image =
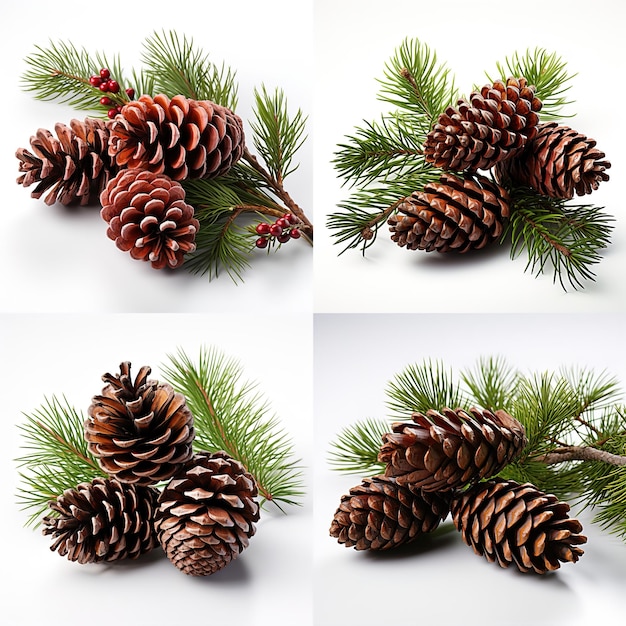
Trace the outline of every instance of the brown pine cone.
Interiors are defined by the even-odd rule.
[[[153,526],[153,518],[159,493],[153,488],[124,484],[117,480],[99,477],[88,483],[81,483],[76,488],[67,490],[48,505],[56,513],[43,517],[43,535],[52,535],[54,540],[51,549],[73,561],[83,564],[136,558],[158,545]]]
[[[442,169],[474,171],[478,169],[489,169],[498,162],[511,157],[522,149],[527,142],[533,139],[539,119],[537,113],[543,105],[535,95],[535,88],[529,85],[525,78],[509,78],[506,83],[497,80],[493,85],[485,85],[480,92],[471,93],[468,103],[464,98],[457,101],[457,108],[449,107],[439,118],[433,129],[428,135],[424,144],[424,156],[427,161]]]
[[[445,491],[462,487],[472,482],[495,475],[520,454],[527,442],[523,425],[503,410],[491,411],[472,408],[469,413],[461,409],[452,410],[445,407],[441,412],[430,410],[424,415],[418,412],[412,415],[413,422],[399,422],[392,424],[393,432],[383,435],[383,444],[379,453],[379,461],[387,463],[385,475],[396,478],[398,484],[419,488],[426,492]]]
[[[538,125],[537,135],[518,156],[498,164],[494,171],[498,180],[504,183],[511,182],[516,185],[531,187],[542,195],[562,199],[572,199],[575,193],[579,196],[589,194],[598,187],[600,182],[609,180],[609,175],[604,171],[612,165],[605,159],[605,153],[596,148],[596,141],[587,137],[568,127],[553,122]]]
[[[360,485],[350,489],[349,495],[342,496],[340,505],[336,512],[330,528],[330,534],[347,547],[353,547],[357,550],[386,550],[414,540],[421,534],[434,531],[449,512],[448,496],[435,493],[427,493],[398,485],[395,479],[384,476],[376,476],[372,478],[365,478]]]
[[[195,238],[200,226],[198,220],[194,218],[194,208],[185,202],[185,192],[181,185],[162,174],[157,174],[147,171],[130,169],[120,171],[116,177],[110,181],[100,197],[102,205],[101,216],[108,223],[107,236],[112,239],[120,250],[129,252],[132,258],[150,262],[154,269],[179,268],[184,262],[185,254],[192,252],[196,249]]]
[[[580,521],[568,517],[569,505],[527,483],[522,485],[512,480],[495,479],[482,483],[478,483],[465,492],[454,496],[451,505],[451,511],[454,524],[461,533],[466,544],[472,547],[476,554],[484,556],[489,562],[496,562],[502,567],[515,566],[522,572],[535,572],[541,574],[558,569],[561,562],[576,562],[584,552],[577,546],[586,542],[586,537],[579,534],[583,529]]]
[[[162,547],[173,564],[186,574],[197,576],[210,575],[220,570],[237,557],[249,545],[249,539],[256,533],[254,524],[259,518],[259,506],[256,501],[257,487],[254,479],[241,464],[223,451],[213,453],[199,452],[163,490],[155,517],[155,529]]]
[[[49,130],[41,129],[29,140],[33,153],[23,148],[17,149],[16,156],[20,160],[19,169],[22,173],[16,181],[26,187],[38,183],[31,195],[34,199],[44,196],[45,203],[51,205],[58,201],[65,205],[76,203],[85,205],[96,200],[108,181],[117,171],[117,167],[108,154],[109,131],[103,121],[92,118],[87,118],[83,121],[72,119],[69,126],[59,123],[55,125],[56,138]]]
[[[392,240],[402,247],[413,250],[418,249],[428,251],[447,252],[451,251],[463,253],[473,249],[480,249],[502,236],[504,220],[509,216],[509,196],[504,188],[482,176],[466,174],[462,177],[443,173],[438,183],[428,183],[422,191],[417,191],[406,198],[398,205],[397,212],[388,219]]]
[[[139,168],[166,175],[177,181],[193,178],[212,178],[225,174],[242,156],[244,148],[243,121],[229,109],[212,102],[192,100],[180,95],[170,99],[163,95],[152,97],[145,95],[124,105],[120,114],[109,122],[110,133],[109,154],[120,168]]]
[[[119,375],[104,374],[103,381],[107,383],[101,394],[94,397],[88,411],[88,419],[84,422],[85,435],[89,451],[96,457],[101,468],[108,474],[123,482],[145,486],[155,484],[172,476],[193,456],[192,445],[194,437],[193,417],[186,405],[185,398],[169,385],[148,379],[151,369],[146,366],[142,367],[133,383],[130,371],[132,365],[128,362],[122,362]]]

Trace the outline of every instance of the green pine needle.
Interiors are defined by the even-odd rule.
[[[519,375],[502,357],[480,358],[476,368],[461,373],[461,379],[468,388],[471,395],[476,401],[478,406],[493,411],[500,409],[508,410],[514,398]]]
[[[42,406],[26,416],[26,422],[18,427],[22,433],[24,454],[16,460],[20,471],[21,484],[17,495],[19,504],[26,510],[33,510],[26,525],[37,525],[47,510],[49,502],[55,499],[67,489],[72,488],[83,482],[90,482],[96,477],[105,475],[88,449],[83,433],[84,417],[73,408],[65,398],[60,399],[54,396],[50,399],[46,399]]]
[[[174,388],[185,396],[189,407],[194,416],[194,426],[196,434],[194,449],[212,451],[223,450],[241,462],[255,478],[262,501],[273,502],[278,508],[282,504],[298,504],[304,494],[300,461],[293,457],[293,445],[277,419],[271,412],[269,404],[257,389],[257,384],[243,379],[243,371],[239,363],[216,350],[203,348],[194,361],[182,351],[168,357],[170,362],[163,366],[164,377]]]

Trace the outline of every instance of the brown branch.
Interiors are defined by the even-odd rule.
[[[39,421],[34,419],[35,424],[50,435],[57,441],[62,444],[76,456],[87,463],[91,467],[95,469],[101,474],[102,471],[97,463],[93,458],[86,456],[77,448],[73,446],[56,432]]]
[[[619,455],[588,446],[563,446],[538,457],[534,457],[535,460],[550,465],[573,460],[596,461],[618,466],[626,466],[626,456]]]
[[[566,257],[570,257],[572,253],[570,249],[557,242],[551,237],[547,233],[539,232],[540,236],[551,246]],[[536,230],[538,230],[538,225],[531,219],[524,215],[524,220],[528,223]]]
[[[369,240],[373,238],[374,234],[373,228],[380,222],[387,219],[390,214],[404,201],[404,198],[401,198],[393,204],[367,222],[361,230],[361,235],[364,240]]]
[[[411,86],[416,96],[421,103],[422,107],[427,114],[430,120],[432,121],[432,114],[429,109],[427,101],[423,97],[415,79],[415,78],[407,68],[402,68],[400,71],[401,76],[407,80]]]

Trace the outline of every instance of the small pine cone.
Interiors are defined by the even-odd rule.
[[[399,485],[395,479],[383,476],[363,479],[361,485],[351,488],[349,495],[342,496],[340,505],[336,512],[330,528],[330,534],[347,547],[353,547],[357,550],[386,550],[414,540],[422,533],[427,533],[436,529],[449,513],[449,503],[446,495],[434,493],[427,493]]]
[[[151,369],[146,366],[142,367],[133,382],[131,376],[129,362],[122,362],[119,375],[104,374],[103,381],[107,383],[101,394],[94,397],[88,411],[88,418],[84,424],[85,436],[89,450],[97,459],[102,470],[123,482],[145,486],[169,479],[193,456],[192,445],[194,437],[193,417],[186,404],[185,398],[169,385],[148,379]]]
[[[214,453],[200,452],[186,466],[163,490],[155,517],[155,527],[160,544],[173,564],[186,574],[197,576],[210,575],[220,570],[237,557],[249,545],[249,539],[256,533],[254,524],[259,518],[259,506],[255,499],[257,495],[257,487],[254,479],[239,462],[220,450]]]
[[[596,148],[596,141],[587,137],[568,127],[552,122],[539,125],[537,135],[521,154],[511,159],[498,164],[494,171],[498,180],[504,183],[509,182],[518,185],[531,187],[542,195],[562,199],[572,199],[575,193],[579,196],[589,194],[598,187],[600,182],[609,180],[609,175],[604,171],[612,166],[605,158],[605,153]]]
[[[406,249],[445,252],[453,251],[463,253],[469,250],[482,248],[500,237],[504,227],[503,222],[509,215],[509,196],[504,188],[482,176],[465,174],[463,178],[450,174],[442,174],[438,183],[428,183],[422,191],[417,191],[406,198],[398,205],[397,212],[388,219],[392,240]]]
[[[79,484],[76,488],[67,490],[48,505],[56,514],[43,517],[43,535],[52,535],[54,540],[51,549],[73,561],[83,564],[136,558],[154,548],[158,543],[153,525],[153,519],[159,492],[153,488],[124,484],[117,480],[98,477],[91,482]]]
[[[568,517],[569,505],[560,501],[553,495],[541,492],[532,484],[520,484],[511,480],[495,479],[477,484],[467,491],[452,498],[451,511],[454,524],[461,533],[466,544],[472,547],[476,554],[484,556],[490,562],[497,562],[502,568],[513,564],[522,572],[535,572],[541,574],[558,569],[561,562],[576,562],[584,552],[577,546],[586,542],[586,537],[579,534],[583,529],[580,521]]]
[[[509,78],[505,84],[501,81],[483,87],[480,92],[470,94],[469,102],[463,99],[458,100],[457,108],[449,107],[439,118],[433,129],[428,135],[424,144],[424,156],[427,161],[442,169],[474,171],[478,169],[489,169],[498,162],[511,157],[525,146],[526,142],[533,139],[539,119],[537,113],[543,105],[535,95],[535,88],[528,85],[526,78]]]
[[[102,205],[101,216],[108,224],[107,235],[121,251],[129,252],[132,258],[150,262],[154,269],[179,268],[184,262],[185,254],[192,252],[196,249],[195,238],[200,226],[198,220],[194,218],[194,208],[185,202],[185,192],[180,183],[173,181],[163,174],[157,174],[147,171],[130,169],[120,171],[116,177],[110,181],[100,197]]]
[[[166,175],[177,181],[193,178],[212,178],[225,174],[242,156],[244,148],[243,121],[227,108],[209,101],[197,101],[178,95],[171,100],[163,94],[152,97],[145,95],[126,104],[119,115],[109,122],[110,131],[109,154],[120,168],[139,168]]]
[[[383,445],[379,453],[379,461],[387,463],[385,475],[396,478],[399,484],[421,489],[426,492],[451,490],[496,474],[519,455],[527,442],[523,426],[505,411],[499,410],[494,413],[487,410],[470,409],[470,414],[461,409],[452,410],[445,407],[441,412],[430,410],[424,415],[416,412],[412,417],[413,423],[399,422],[393,424],[393,432],[383,435]]]
[[[46,204],[51,205],[58,201],[65,205],[76,203],[85,205],[96,200],[108,181],[117,171],[117,167],[108,155],[109,132],[104,122],[97,119],[87,118],[83,121],[72,119],[69,126],[58,122],[55,126],[56,138],[49,130],[41,129],[29,141],[34,154],[23,148],[17,149],[16,156],[20,160],[19,171],[23,172],[16,181],[26,187],[38,183],[31,195],[35,199],[45,194],[44,200]]]

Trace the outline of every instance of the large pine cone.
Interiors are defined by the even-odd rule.
[[[510,209],[508,193],[504,188],[482,176],[465,174],[462,178],[451,174],[443,174],[438,183],[428,183],[422,191],[417,191],[406,198],[398,205],[397,211],[388,221],[393,241],[412,250],[447,252],[452,251],[463,253],[473,249],[480,249],[502,236],[504,219],[508,218]]]
[[[124,559],[133,559],[159,545],[153,527],[153,518],[159,494],[154,488],[124,484],[117,480],[98,477],[90,483],[81,483],[76,488],[67,490],[48,506],[57,514],[43,517],[43,535],[52,535],[54,540],[51,549],[73,561],[83,564]]]
[[[542,195],[563,199],[571,199],[575,193],[579,196],[587,194],[598,188],[600,182],[609,180],[609,175],[604,171],[612,166],[605,159],[605,153],[596,148],[596,141],[588,138],[569,127],[559,125],[555,122],[539,124],[537,135],[520,155],[498,164],[494,170],[499,181],[503,183],[511,182],[516,185],[530,186]]]
[[[162,173],[177,181],[189,178],[211,178],[225,174],[240,158],[244,149],[243,121],[229,109],[209,101],[197,101],[178,95],[171,100],[164,95],[152,97],[145,95],[123,106],[120,114],[109,123],[110,132],[109,152],[119,167],[146,169],[158,174]]]
[[[210,575],[220,570],[237,557],[249,545],[249,539],[256,533],[254,524],[259,518],[259,506],[255,499],[258,490],[254,479],[239,462],[220,450],[214,453],[201,452],[165,487],[160,497],[155,519],[155,529],[162,547],[173,564],[186,574],[197,576]]]
[[[357,550],[386,550],[414,540],[421,534],[433,531],[449,513],[449,503],[447,497],[441,494],[423,492],[398,485],[395,479],[383,476],[363,479],[361,485],[351,488],[349,495],[342,496],[340,505],[335,514],[330,529],[330,534],[347,547],[353,547]]]
[[[184,262],[185,254],[192,252],[196,249],[195,238],[200,226],[198,221],[194,216],[194,208],[185,202],[185,192],[181,185],[165,176],[146,171],[130,169],[120,171],[115,178],[110,181],[100,198],[102,205],[101,216],[108,223],[107,236],[112,239],[120,250],[129,252],[132,258],[150,262],[154,269],[179,268]]]
[[[56,138],[49,130],[41,129],[29,141],[34,154],[23,148],[17,149],[16,156],[20,160],[19,169],[22,173],[16,181],[26,187],[38,182],[31,196],[37,199],[45,194],[44,200],[46,204],[51,205],[58,201],[65,205],[76,203],[83,205],[96,201],[109,180],[117,171],[117,167],[108,154],[109,131],[102,120],[87,118],[83,121],[72,119],[69,126],[58,122],[55,126]]]
[[[469,102],[461,98],[457,103],[457,108],[449,107],[439,118],[433,129],[428,135],[424,144],[424,156],[427,161],[442,169],[474,171],[478,169],[489,169],[498,162],[511,157],[525,146],[526,142],[533,139],[539,119],[537,113],[543,105],[535,95],[535,88],[528,85],[526,78],[509,78],[505,84],[501,81],[483,87],[480,92],[471,93]]]
[[[103,381],[107,383],[101,394],[93,397],[84,426],[89,451],[96,457],[101,468],[108,474],[117,478],[122,482],[140,485],[151,485],[170,478],[193,456],[192,445],[194,436],[193,417],[186,405],[185,398],[169,385],[148,379],[151,369],[146,366],[142,367],[133,383],[130,371],[130,362],[122,362],[119,375],[104,374]]]
[[[393,432],[383,435],[383,445],[379,453],[379,461],[387,463],[385,474],[396,479],[399,484],[421,489],[426,492],[451,490],[496,474],[519,455],[527,442],[523,425],[503,410],[494,412],[472,408],[469,413],[461,409],[452,410],[445,407],[441,412],[430,410],[424,415],[418,412],[412,415],[413,422],[398,422],[393,424]]]
[[[535,572],[541,574],[558,569],[561,562],[576,562],[584,551],[577,546],[586,542],[586,537],[579,534],[583,528],[579,521],[568,517],[569,505],[560,501],[553,495],[542,492],[530,484],[520,484],[511,480],[494,479],[474,486],[467,491],[453,498],[451,508],[454,524],[461,533],[465,543],[473,548],[476,554],[484,556],[490,562],[496,562],[503,568],[513,564],[522,572]]]

